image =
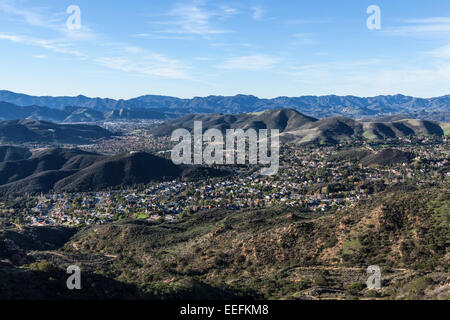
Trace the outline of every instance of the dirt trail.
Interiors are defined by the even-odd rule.
[[[329,266],[319,266],[307,267],[297,266],[299,267],[294,266],[283,270],[281,271],[289,271],[295,269],[310,271],[313,270],[317,270],[338,271],[361,271],[365,272],[367,269],[367,267],[349,267]],[[407,272],[414,271],[409,269],[403,268],[391,268],[387,269],[390,271],[403,272]]]
[[[92,260],[83,260],[72,257],[70,257],[62,253],[55,251],[34,251],[30,254],[34,256],[37,255],[51,255],[56,256],[70,263],[74,263],[85,264],[89,265],[92,264],[99,264],[111,262],[117,258],[117,256],[115,255],[103,254],[105,255],[96,257],[98,259]]]

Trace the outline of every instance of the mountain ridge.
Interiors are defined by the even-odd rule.
[[[46,143],[69,144],[88,144],[93,142],[94,140],[102,138],[108,138],[112,136],[112,132],[95,125],[81,124],[60,124],[44,121],[28,119],[23,119],[21,120],[9,120],[0,122],[0,144],[23,143]]]
[[[171,120],[149,130],[154,136],[169,136],[175,129],[184,128],[192,132],[194,121],[202,121],[202,131],[213,128],[218,129],[225,133],[227,129],[279,129],[281,141],[288,141],[302,144],[315,142],[335,144],[353,138],[364,138],[369,140],[390,138],[413,135],[433,135],[444,136],[444,130],[438,123],[426,120],[406,119],[390,122],[363,122],[341,116],[319,119],[307,116],[293,109],[287,108],[283,109],[274,109],[256,113],[231,114],[194,114]]]
[[[25,194],[47,193],[51,190],[58,192],[78,192],[102,190],[143,184],[153,181],[161,181],[165,178],[177,178],[188,177],[196,179],[202,176],[225,175],[225,171],[197,166],[182,166],[173,164],[170,160],[145,152],[136,152],[120,154],[113,156],[106,156],[76,149],[49,148],[32,153],[31,157],[19,160],[0,162],[0,196],[17,196]]]
[[[156,95],[145,95],[130,99],[91,98],[81,95],[74,97],[56,97],[44,96],[40,97],[0,90],[0,101],[11,103],[21,106],[28,106],[33,105],[54,108],[61,108],[67,106],[85,107],[98,111],[108,111],[120,109],[135,109],[160,108],[177,114],[200,113],[213,113],[226,111],[231,113],[255,112],[277,108],[292,108],[309,115],[320,118],[335,116],[344,116],[353,118],[383,116],[402,113],[415,118],[429,119],[439,121],[450,121],[450,95],[430,98],[423,98],[401,95],[381,95],[373,97],[359,97],[350,95],[344,96],[331,95],[321,96],[308,96],[290,97],[282,96],[269,99],[261,98],[251,95],[220,96],[194,97],[190,99]]]
[[[163,120],[175,117],[175,114],[169,113],[161,109],[145,108],[138,108],[132,109],[126,108],[116,109],[108,111],[101,111],[86,107],[66,106],[56,109],[43,106],[32,105],[30,106],[19,106],[11,103],[0,101],[0,120],[30,119],[48,121],[67,123],[93,122],[100,121],[125,120],[139,120],[146,119]]]

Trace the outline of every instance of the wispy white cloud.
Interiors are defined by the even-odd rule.
[[[236,57],[226,59],[222,64],[217,67],[223,69],[242,70],[248,70],[255,71],[269,69],[273,67],[280,62],[280,58],[268,55],[260,54],[255,54],[257,55],[252,55]]]
[[[296,25],[317,24],[327,23],[331,23],[333,20],[328,18],[324,19],[290,19],[283,21],[284,24],[293,26]]]
[[[57,53],[74,56],[83,59],[89,59],[104,67],[129,73],[175,79],[189,79],[186,71],[188,68],[178,60],[171,59],[163,55],[155,53],[147,53],[140,47],[123,44],[116,44],[113,48],[114,51],[121,50],[123,54],[120,57],[104,55],[100,58],[94,53],[89,56],[74,47],[79,45],[79,41],[89,41],[95,39],[96,35],[91,29],[86,26],[79,30],[69,30],[62,19],[47,19],[44,14],[33,9],[23,9],[13,5],[11,1],[0,2],[0,10],[7,14],[22,19],[25,24],[35,27],[44,28],[59,32],[57,39],[51,40],[25,35],[0,33],[0,40],[38,47]],[[44,55],[38,54],[33,57],[40,59],[44,58]],[[224,7],[226,14],[232,14],[231,10]],[[99,44],[98,42],[93,43],[89,42],[91,48]],[[59,15],[65,17],[64,13]]]
[[[214,10],[208,9],[204,7],[201,1],[195,1],[191,3],[180,3],[175,5],[165,16],[166,20],[153,21],[154,24],[164,25],[168,27],[158,31],[158,33],[169,34],[182,34],[202,36],[206,38],[215,35],[231,32],[230,30],[224,29],[217,26],[217,20],[222,20],[227,19],[239,13],[237,9],[227,6],[222,6]]]
[[[66,38],[66,39],[76,41],[89,41],[93,40],[97,41],[101,36],[93,31],[91,28],[85,25],[81,25],[81,29],[76,29],[70,30],[67,28],[63,28],[61,29],[63,34]]]
[[[450,59],[450,45],[446,45],[446,46],[441,47],[429,52],[428,53],[428,54],[437,58]]]
[[[314,39],[314,35],[310,33],[297,33],[292,35],[293,40],[291,42],[292,44],[297,45],[307,45],[316,44],[317,42],[318,41]]]
[[[7,15],[22,19],[29,25],[50,28],[55,28],[58,24],[58,20],[53,18],[54,19],[47,17],[46,19],[41,13],[28,9],[20,8],[14,5],[17,2],[11,1],[6,0],[1,2],[0,3],[0,11],[2,11]]]
[[[75,56],[82,58],[86,58],[88,56],[78,50],[72,48],[69,44],[55,40],[49,40],[32,37],[19,35],[15,35],[0,33],[0,40],[5,40],[13,42],[22,44],[35,46],[58,53],[67,54]]]
[[[448,35],[450,32],[450,17],[429,17],[425,18],[403,19],[399,21],[403,24],[402,25],[383,29],[383,32],[394,35],[407,36],[438,34],[436,35],[443,34]]]
[[[162,33],[165,31],[160,31],[156,33],[139,33],[132,35],[133,37],[138,38],[142,38],[156,40],[194,40],[195,38],[194,36],[185,34],[170,34]]]
[[[209,61],[213,59],[209,57],[205,57],[199,56],[201,57],[196,57],[195,60],[200,61]]]
[[[238,9],[231,7],[227,5],[223,5],[219,8],[220,10],[216,13],[223,18],[227,18],[231,17],[240,13]]]
[[[440,23],[446,24],[450,23],[450,17],[431,17],[427,18],[423,18],[409,19],[400,20],[406,23],[425,24],[442,24]]]
[[[127,53],[137,54],[142,52],[142,49],[140,47],[134,46],[127,46],[126,45],[125,50]]]
[[[163,55],[153,53],[151,54],[147,54],[139,58],[131,59],[123,56],[119,57],[103,57],[96,60],[103,66],[108,68],[122,71],[128,73],[139,75],[153,76],[174,79],[190,79],[186,72],[188,68],[184,64],[177,60],[169,58]]]
[[[93,40],[99,37],[99,35],[93,32],[90,27],[83,23],[81,25],[80,29],[69,30],[66,25],[67,14],[64,12],[54,13],[50,13],[41,8],[29,7],[24,8],[17,5],[17,1],[3,0],[0,4],[0,11],[4,12],[8,16],[19,21],[21,21],[30,26],[43,28],[51,30],[59,34],[67,40],[83,41],[86,40]]]
[[[447,90],[446,85],[450,80],[450,66],[448,63],[434,62],[427,65],[417,65],[412,62],[408,63],[396,64],[391,62],[378,59],[367,59],[369,60],[347,61],[339,61],[307,65],[293,66],[285,71],[280,71],[302,85],[303,88],[313,88],[318,95],[317,88],[323,88],[324,93],[330,93],[330,89],[336,94],[344,95],[349,94],[356,94],[362,96],[371,96],[379,94],[392,94],[401,93],[411,95],[428,97],[441,95]]]
[[[45,55],[33,55],[34,58],[39,59],[44,59],[48,57]]]
[[[13,35],[6,34],[0,33],[0,40],[6,40],[17,43],[23,43],[24,41],[24,40],[21,36]]]
[[[402,35],[409,35],[429,33],[440,33],[444,32],[446,33],[450,32],[450,23],[448,24],[427,24],[411,26],[406,26],[396,27],[388,29],[387,30],[388,33]]]
[[[322,63],[312,64],[296,65],[292,63],[290,67],[280,72],[282,73],[303,79],[303,78],[308,79],[310,76],[310,80],[315,79],[319,80],[321,78],[325,79],[334,76],[332,75],[348,74],[355,71],[362,73],[366,72],[375,66],[379,66],[382,65],[381,60],[375,59],[361,59],[363,60],[345,61],[331,61]]]

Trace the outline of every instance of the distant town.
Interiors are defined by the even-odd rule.
[[[331,146],[300,146],[293,144],[283,144],[280,156],[280,173],[275,176],[260,176],[256,166],[232,166],[229,175],[192,181],[180,179],[115,190],[101,190],[93,192],[61,193],[42,194],[38,196],[29,196],[20,209],[20,218],[27,224],[34,226],[79,226],[97,224],[129,218],[171,222],[197,211],[214,208],[237,210],[245,208],[265,208],[273,206],[297,207],[305,210],[322,212],[347,208],[379,191],[394,185],[432,186],[441,181],[449,181],[448,137],[430,137],[401,137],[382,142],[370,142],[362,140],[355,140]],[[160,155],[164,154],[170,144],[168,137],[155,138],[133,124],[128,130],[128,134],[93,145],[80,147],[88,151],[97,150],[105,153],[130,152],[143,149]],[[393,163],[388,165],[363,165],[357,161],[337,157],[347,151],[356,149],[374,153],[388,145],[404,152],[412,154],[411,164],[404,162]]]

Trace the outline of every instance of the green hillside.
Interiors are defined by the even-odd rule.
[[[431,188],[417,191],[386,192],[346,210],[325,214],[305,212],[287,208],[231,211],[217,209],[193,214],[171,224],[138,220],[127,220],[106,225],[100,225],[81,230],[57,251],[33,251],[31,257],[43,261],[40,265],[27,263],[24,270],[41,274],[57,266],[63,268],[73,261],[80,261],[91,277],[102,278],[96,282],[108,288],[120,285],[122,297],[161,298],[216,298],[245,297],[274,299],[351,298],[377,297],[386,299],[399,298],[427,298],[448,299],[448,244],[450,239],[449,220],[450,193],[444,189]],[[366,269],[370,265],[379,265],[382,270],[383,288],[377,292],[365,289]],[[9,281],[21,275],[4,266],[1,272]],[[16,284],[16,289],[41,297],[40,293]],[[43,281],[44,291],[51,286]],[[17,246],[26,246],[17,240]],[[102,297],[101,292],[96,292],[97,297]],[[4,250],[3,259],[9,254]],[[4,233],[3,238],[12,236]]]

